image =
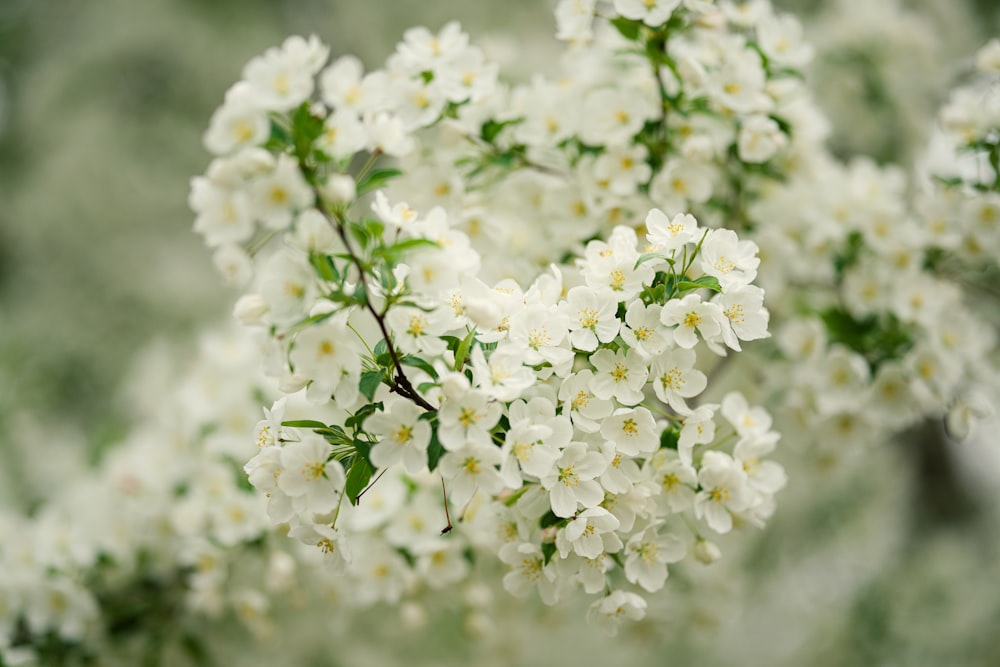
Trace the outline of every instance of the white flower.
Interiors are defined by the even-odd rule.
[[[597,431],[603,419],[612,413],[614,409],[614,403],[610,398],[600,399],[590,390],[594,375],[592,370],[586,369],[567,377],[560,387],[558,397],[564,404],[564,413],[569,415],[575,427],[581,431],[589,433]]]
[[[641,130],[645,122],[656,116],[657,106],[652,96],[630,87],[631,88],[601,88],[589,93],[583,101],[583,114],[581,119],[580,136],[584,142],[591,145],[618,146],[629,144],[634,136]]]
[[[718,305],[710,302],[703,302],[701,296],[697,294],[689,294],[680,299],[673,299],[666,303],[661,312],[661,322],[666,326],[674,326],[673,337],[676,344],[682,348],[690,350],[697,344],[697,331],[707,340],[714,338],[720,334],[723,324],[727,323],[727,319]]]
[[[713,441],[715,436],[715,428],[714,415],[719,406],[715,404],[698,406],[685,418],[681,428],[678,443],[678,453],[681,459],[687,466],[692,464],[692,450],[696,444],[707,444]]]
[[[643,532],[634,534],[629,540],[625,550],[626,556],[624,568],[626,579],[632,583],[636,583],[649,592],[656,592],[662,588],[668,575],[667,564],[682,560],[687,550],[685,543],[673,534],[659,536],[657,525],[652,525]]]
[[[251,60],[244,69],[243,77],[252,88],[254,96],[261,106],[271,111],[287,111],[297,106],[309,98],[314,88],[314,76],[322,66],[328,56],[328,47],[321,44],[315,36],[311,36],[308,41],[298,36],[292,36],[285,40],[280,49],[274,48],[269,49],[262,55]]]
[[[646,235],[648,242],[666,253],[677,251],[684,247],[687,243],[695,241],[700,231],[695,217],[687,213],[678,213],[670,220],[660,209],[652,209],[646,217],[645,222],[647,231]]]
[[[604,493],[599,483],[594,479],[604,472],[607,463],[599,452],[588,452],[586,445],[579,443],[572,443],[565,450],[549,471],[540,480],[542,487],[548,492],[553,513],[559,517],[569,517],[574,515],[578,507],[589,508],[596,507],[603,499]]]
[[[555,13],[557,24],[557,39],[578,43],[588,42],[592,37],[592,24],[595,10],[596,0],[561,0],[556,7]]]
[[[691,509],[695,496],[694,488],[698,481],[697,473],[693,467],[678,458],[672,458],[673,453],[668,450],[661,450],[662,454],[658,453],[653,457],[651,466],[653,479],[656,483],[659,493],[656,497],[656,502],[662,511],[669,513],[680,513]]]
[[[801,68],[808,64],[813,55],[813,48],[802,40],[802,25],[795,17],[788,14],[765,16],[756,26],[758,44],[761,49],[771,62],[777,65],[794,68]]]
[[[444,540],[439,538],[423,542],[412,549],[417,558],[416,565],[417,574],[432,588],[442,588],[463,580],[468,576],[470,565],[464,553],[461,542]]]
[[[203,138],[204,145],[212,154],[221,155],[232,153],[244,147],[260,145],[265,142],[270,133],[270,124],[266,112],[257,102],[254,91],[250,85],[245,82],[239,82],[227,92],[225,103],[213,113],[209,127]]]
[[[512,345],[500,344],[490,355],[487,362],[482,348],[474,345],[471,355],[471,361],[473,376],[477,384],[492,398],[499,401],[514,401],[536,382],[536,378],[529,367],[524,365],[525,351]]]
[[[707,376],[699,370],[694,369],[697,354],[692,350],[681,347],[668,350],[653,360],[651,371],[653,389],[659,399],[681,414],[686,414],[690,412],[685,400],[701,393],[707,385]]]
[[[728,326],[722,328],[721,335],[726,345],[735,350],[741,350],[739,340],[750,341],[769,337],[768,326],[770,314],[763,304],[764,290],[752,285],[731,288],[711,300],[720,307],[728,322]]]
[[[617,634],[622,619],[637,621],[644,617],[647,604],[645,600],[637,594],[620,590],[616,590],[592,604],[588,611],[588,621],[596,624],[603,628],[610,637]]]
[[[560,555],[564,558],[572,551],[584,558],[596,559],[604,553],[613,553],[622,549],[622,542],[614,532],[620,525],[619,520],[603,508],[598,507],[585,510],[574,517],[557,535],[556,542]]]
[[[621,339],[631,348],[647,359],[664,351],[669,343],[667,331],[660,321],[661,306],[657,304],[651,304],[647,306],[640,300],[635,300],[628,306],[620,332]]]
[[[324,563],[335,573],[341,573],[345,571],[348,564],[351,560],[350,551],[343,535],[329,526],[320,524],[297,525],[289,530],[289,537],[297,539],[304,544],[318,548],[323,555]]]
[[[292,498],[297,511],[320,514],[331,511],[338,505],[345,481],[345,473],[342,465],[337,460],[329,460],[333,447],[321,437],[314,434],[307,434],[301,441],[288,443],[281,450],[280,460],[281,468],[277,478],[277,484],[280,490]]]
[[[741,125],[737,142],[739,158],[745,162],[752,163],[763,163],[770,159],[787,144],[787,138],[778,125],[771,117],[760,115],[753,115],[744,119]]]
[[[540,304],[531,304],[510,318],[509,340],[525,350],[525,364],[536,365],[547,362],[558,368],[565,367],[572,362],[574,352],[561,344],[566,340],[569,327],[569,319],[554,308]]]
[[[252,260],[248,253],[240,247],[235,245],[222,245],[217,248],[212,257],[213,264],[225,283],[231,286],[240,288],[245,287],[249,284],[253,276],[253,265]]]
[[[649,454],[656,451],[659,446],[659,432],[651,412],[642,406],[634,408],[620,408],[602,422],[600,431],[601,435],[614,444],[617,451],[628,456],[637,456],[642,453]]]
[[[191,180],[191,191],[188,201],[189,205],[197,216],[194,223],[194,230],[203,236],[206,244],[211,247],[227,244],[244,242],[252,236],[255,228],[247,193],[240,189],[225,188],[205,177],[197,177]]]
[[[963,440],[967,438],[977,422],[992,415],[994,411],[992,407],[985,397],[980,394],[962,396],[952,404],[947,413],[946,422],[948,433],[953,437],[959,440]]]
[[[502,462],[503,456],[500,449],[493,445],[470,442],[463,447],[451,450],[442,457],[439,466],[442,476],[449,481],[449,500],[455,507],[463,508],[478,490],[490,495],[496,494],[506,486],[497,469]]]
[[[614,7],[623,17],[633,20],[641,20],[648,26],[654,27],[665,23],[672,13],[680,4],[680,0],[614,0]]]
[[[293,219],[293,213],[307,208],[313,204],[314,200],[313,192],[301,174],[297,162],[290,155],[280,154],[272,172],[255,180],[249,189],[253,213],[264,225],[273,229],[282,229],[289,226]]]
[[[388,82],[384,72],[364,76],[362,62],[355,57],[348,55],[337,58],[320,76],[320,87],[323,100],[337,111],[350,111],[357,115],[383,108],[387,102]]]
[[[288,357],[297,374],[310,379],[312,383],[311,390],[318,395],[331,396],[342,382],[353,382],[360,375],[361,363],[359,346],[354,335],[347,327],[343,317],[335,316],[323,322],[309,327],[298,334],[295,339],[295,344]]]
[[[339,110],[325,118],[324,129],[316,141],[316,147],[334,159],[341,160],[352,156],[366,147],[369,139],[364,126],[356,114],[347,110]]]
[[[446,395],[438,414],[439,421],[438,436],[446,450],[455,451],[469,444],[477,444],[485,446],[493,446],[490,431],[497,423],[503,410],[500,404],[490,400],[484,392],[460,386],[452,388],[446,388]]]
[[[601,349],[591,356],[590,361],[596,371],[590,384],[590,388],[594,395],[602,399],[614,398],[624,405],[635,405],[643,401],[642,388],[645,384],[649,371],[642,357],[635,351]]]
[[[748,508],[751,497],[747,487],[747,476],[742,466],[727,454],[717,451],[707,451],[704,455],[698,481],[701,489],[695,497],[694,510],[697,518],[704,518],[711,529],[719,533],[728,533],[732,528],[733,523],[730,510],[738,512]]]
[[[534,590],[538,590],[543,600],[555,600],[555,573],[553,568],[545,566],[544,557],[540,547],[536,544],[528,542],[510,542],[501,547],[499,553],[500,560],[512,569],[504,576],[503,581],[504,588],[512,595],[516,597],[525,597]]]
[[[751,408],[742,393],[736,392],[730,392],[723,399],[721,405],[721,413],[742,438],[759,437],[768,433],[772,423],[771,415],[763,408],[759,407]]]
[[[702,246],[700,257],[702,270],[705,274],[717,277],[724,293],[730,289],[749,285],[755,278],[760,261],[757,256],[758,248],[753,241],[740,241],[735,232],[727,229],[713,229],[707,236]]]
[[[607,343],[613,340],[618,334],[621,323],[617,318],[618,299],[611,290],[603,289],[595,290],[579,285],[569,290],[566,300],[561,305],[569,323],[570,341],[575,349],[586,351],[594,351],[600,343]]]
[[[431,435],[430,423],[419,418],[423,411],[409,400],[398,398],[390,398],[385,401],[385,411],[374,414],[366,422],[366,428],[382,439],[371,448],[370,455],[372,463],[379,468],[385,468],[401,460],[407,472],[411,475],[417,475],[427,467],[427,448]]]

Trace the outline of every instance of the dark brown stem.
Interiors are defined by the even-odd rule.
[[[386,467],[377,475],[375,479],[358,494],[355,499],[355,506],[359,505],[361,499],[364,494],[375,485],[388,469],[388,467]]]
[[[454,528],[450,517],[450,513],[448,507],[448,500],[444,478],[441,476],[441,483],[444,502],[444,508],[447,524],[445,528],[440,531],[442,535],[449,533]]]
[[[360,280],[365,289],[365,307],[377,322],[391,358],[395,371],[394,383],[392,389],[400,395],[410,400],[423,409],[429,412],[436,412],[436,408],[424,399],[412,385],[403,370],[399,356],[393,344],[385,322],[385,313],[379,313],[373,306],[367,297],[369,293],[365,269],[360,259],[355,253],[350,243],[342,220],[333,214],[326,208],[318,191],[314,188],[317,209],[338,233],[352,262],[358,270]]]

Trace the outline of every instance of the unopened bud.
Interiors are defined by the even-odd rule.
[[[348,203],[354,200],[356,196],[356,185],[353,177],[342,174],[333,174],[322,187],[321,193],[325,199],[334,204],[339,204]]]
[[[426,625],[427,619],[427,615],[423,606],[414,602],[410,602],[400,605],[400,619],[403,626],[410,630],[417,630]]]
[[[715,543],[702,538],[698,538],[694,546],[694,555],[697,560],[705,565],[709,565],[715,562],[721,558],[721,551]]]
[[[290,374],[282,378],[279,382],[279,391],[286,394],[293,394],[305,387],[309,380],[309,379],[300,375]]]
[[[477,299],[473,298],[467,300],[464,305],[464,311],[466,315],[476,326],[480,331],[490,331],[495,330],[500,323],[503,315],[501,308],[498,304],[487,299]]]
[[[249,325],[261,324],[264,316],[268,311],[269,307],[260,294],[250,294],[243,295],[238,299],[234,307],[233,314],[236,319],[242,324]]]

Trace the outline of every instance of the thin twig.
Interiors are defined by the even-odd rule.
[[[361,497],[370,489],[374,486],[385,473],[389,469],[386,467],[377,475],[375,479],[358,494],[355,499],[355,506],[359,505]]]
[[[412,401],[420,407],[429,412],[436,412],[436,408],[424,399],[414,388],[405,374],[398,354],[393,344],[384,319],[384,314],[377,311],[366,296],[365,301],[365,306],[376,321],[386,344],[395,370],[394,389],[400,395]],[[361,261],[352,248],[342,221],[328,210],[324,204],[319,192],[313,187],[316,203],[316,208],[326,219],[339,235],[352,262],[359,271],[359,279],[365,289],[365,295],[370,293],[368,287],[365,270]]]
[[[444,479],[441,475],[441,483],[444,502],[444,507],[447,524],[445,528],[440,531],[442,535],[449,533],[453,529],[453,525],[451,519],[448,507],[448,499]]]

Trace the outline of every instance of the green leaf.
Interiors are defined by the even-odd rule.
[[[314,115],[311,111],[311,106],[309,102],[303,102],[295,111],[292,117],[292,126],[293,132],[297,139],[306,140],[310,143],[322,134],[324,123],[323,119]]]
[[[541,545],[541,549],[543,556],[543,561],[546,566],[549,563],[551,559],[556,552],[556,545],[552,542],[542,542]]]
[[[634,265],[633,270],[637,268],[644,263],[651,261],[655,259],[664,260],[672,266],[675,264],[675,260],[662,253],[649,252],[651,253],[642,253]]]
[[[671,426],[663,430],[660,437],[660,448],[678,450],[678,445],[680,433],[676,427]]]
[[[283,152],[291,143],[292,139],[290,134],[283,126],[272,119],[270,126],[270,135],[264,146],[268,150],[274,152]]]
[[[384,168],[380,169],[374,169],[358,182],[356,190],[358,196],[370,191],[378,189],[383,187],[392,179],[402,175],[402,171],[394,168]]]
[[[704,275],[693,281],[685,280],[679,281],[676,286],[677,291],[686,291],[704,288],[716,292],[721,293],[722,289],[716,277],[708,275]]]
[[[427,449],[428,459],[428,467],[430,471],[433,471],[438,465],[441,458],[445,452],[445,450],[438,438],[436,424],[432,429],[430,441]]]
[[[316,271],[320,278],[329,282],[339,282],[340,276],[332,257],[324,254],[310,253],[309,262]]]
[[[290,420],[288,421],[283,421],[282,426],[297,428],[324,429],[329,429],[330,427],[322,422],[314,420]]]
[[[351,429],[360,430],[365,420],[375,412],[383,409],[383,405],[380,401],[376,403],[369,403],[364,405],[356,412],[345,420],[345,426]]]
[[[363,373],[360,378],[359,385],[360,392],[370,401],[374,400],[374,396],[385,375],[384,369],[378,369]]]
[[[439,244],[429,239],[419,238],[414,238],[401,241],[388,246],[376,249],[374,254],[383,258],[389,264],[398,264],[406,252],[415,248],[428,247],[439,248]]]
[[[425,360],[411,355],[407,355],[400,359],[400,363],[403,365],[409,366],[423,370],[433,378],[437,379],[438,375],[437,372],[431,364]]]
[[[367,486],[372,476],[373,469],[366,459],[358,455],[347,474],[345,486],[345,492],[352,504],[357,505],[359,495]]]
[[[324,429],[314,429],[314,432],[323,436],[326,440],[332,444],[348,445],[354,443],[351,437],[347,435],[341,427],[337,425],[332,425],[328,428]]]
[[[523,118],[510,119],[512,120],[499,121],[492,119],[488,120],[482,124],[481,133],[482,139],[488,143],[493,143],[502,131],[506,127],[523,122]]]
[[[539,520],[539,526],[543,529],[557,524],[564,519],[559,518],[549,509]]]
[[[286,337],[297,333],[315,324],[321,323],[332,316],[335,312],[327,312],[325,313],[319,313],[303,320],[297,323],[284,333]]]
[[[642,21],[632,20],[622,17],[618,17],[609,21],[624,38],[630,41],[636,41],[638,37],[643,24]]]
[[[455,355],[455,370],[459,372],[462,368],[470,351],[471,346],[475,338],[476,330],[474,327],[461,342],[459,345]]]

